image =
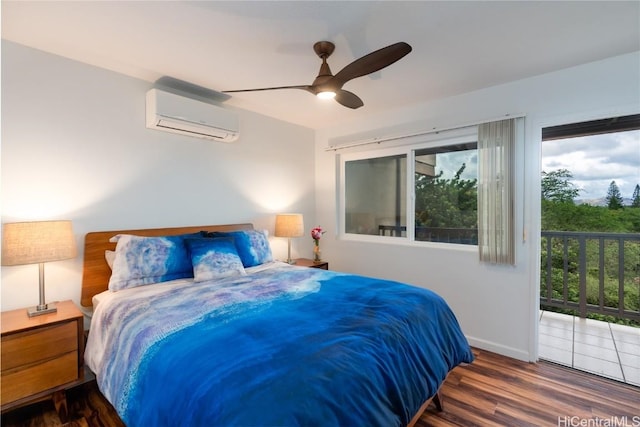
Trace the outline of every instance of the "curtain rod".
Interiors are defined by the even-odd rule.
[[[431,129],[403,135],[383,137],[375,137],[341,145],[334,145],[326,147],[324,151],[333,151],[365,145],[374,144],[404,139],[431,134],[435,134],[446,131],[456,130],[479,125],[484,123],[502,120],[509,118],[518,118],[525,117],[525,114],[511,114],[507,113],[497,118],[491,119],[487,119],[480,121],[471,122],[463,125],[459,125],[441,128],[434,127]]]

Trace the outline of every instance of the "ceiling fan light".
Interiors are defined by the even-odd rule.
[[[333,99],[336,95],[336,93],[332,91],[326,90],[328,91],[322,91],[317,93],[317,97],[321,99]]]

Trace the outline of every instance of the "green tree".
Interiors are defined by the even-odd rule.
[[[640,208],[640,185],[636,184],[632,197],[632,201],[631,206],[632,207]]]
[[[638,285],[638,262],[640,258],[640,242],[631,239],[624,242],[623,249],[617,240],[597,237],[586,237],[585,252],[581,253],[581,243],[578,238],[569,236],[547,236],[541,238],[541,296],[545,297],[550,294],[552,298],[562,300],[566,297],[569,302],[578,302],[580,295],[580,274],[578,270],[580,256],[586,257],[586,296],[587,304],[602,305],[616,310],[621,302],[619,298],[620,283],[624,281],[624,310],[637,311],[640,304],[640,289]],[[571,174],[567,171],[557,171],[542,185],[543,197],[541,202],[542,224],[542,231],[568,231],[622,233],[626,234],[640,233],[640,209],[622,209],[623,201],[616,183],[612,181],[607,196],[608,207],[568,203],[564,186]],[[639,324],[633,321],[617,319],[612,317],[606,320],[629,324]],[[633,198],[640,197],[640,187],[636,186]],[[587,317],[600,318],[603,316],[591,314]],[[621,253],[625,254],[620,266]],[[612,209],[612,204],[619,207]]]
[[[621,195],[620,191],[615,181],[612,181],[607,192],[606,199],[607,205],[609,209],[615,210],[623,208],[623,199]]]
[[[416,174],[416,226],[447,228],[477,228],[477,179],[469,180],[460,178],[466,166],[464,162],[452,179],[442,179],[442,171],[435,176]]]
[[[636,233],[640,232],[640,209],[625,209],[613,210],[600,206],[593,206],[586,204],[577,205],[570,203],[564,203],[542,200],[542,230],[547,231],[573,231],[596,232],[629,233]]]
[[[569,181],[573,176],[569,170],[565,169],[560,169],[549,172],[542,172],[541,189],[542,199],[557,202],[574,203],[574,199],[578,196],[580,190],[576,188],[574,184]]]

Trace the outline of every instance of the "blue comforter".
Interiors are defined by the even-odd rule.
[[[96,308],[87,350],[87,363],[96,373],[99,386],[128,426],[402,426],[408,423],[426,399],[434,395],[450,370],[462,362],[472,362],[473,355],[453,313],[442,298],[428,290],[393,282],[315,269],[286,266],[213,282],[145,286],[140,293],[120,291]]]

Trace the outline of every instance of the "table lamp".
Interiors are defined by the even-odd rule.
[[[276,237],[288,237],[288,252],[287,263],[291,264],[295,264],[295,261],[291,259],[291,237],[300,237],[304,235],[303,214],[280,214],[276,215],[275,234]]]
[[[29,317],[56,312],[57,310],[54,304],[46,304],[45,299],[44,270],[44,263],[74,258],[78,254],[73,234],[71,221],[62,221],[41,221],[8,223],[4,224],[2,238],[2,266],[8,266],[34,264],[39,264],[39,302],[37,306],[28,308]]]

